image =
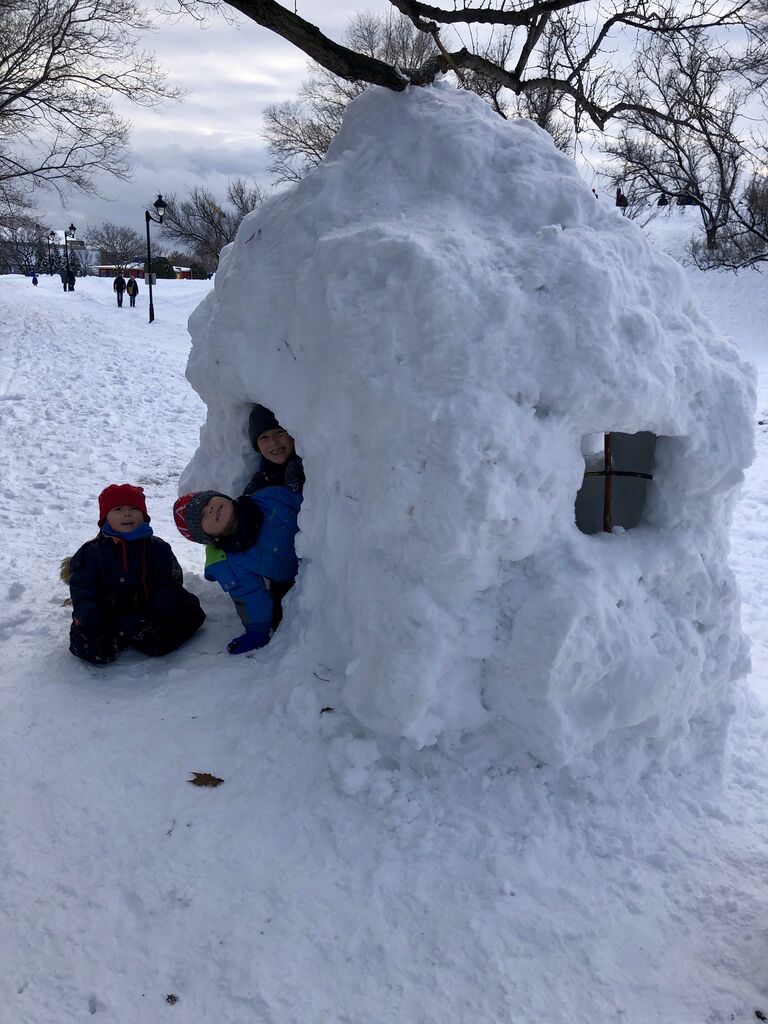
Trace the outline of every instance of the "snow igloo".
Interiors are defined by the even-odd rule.
[[[591,190],[545,132],[527,120],[504,121],[473,94],[440,85],[399,93],[372,87],[351,103],[323,165],[247,217],[222,257],[212,291],[189,320],[193,344],[187,374],[209,410],[198,450],[183,476],[180,490],[212,487],[237,494],[254,469],[246,422],[253,402],[268,405],[294,437],[308,473],[296,549],[303,562],[286,621],[268,651],[270,676],[287,656],[304,659],[310,686],[314,668],[339,683],[339,700],[379,746],[438,746],[452,757],[559,767],[602,754],[614,763],[683,760],[722,749],[735,682],[749,667],[734,578],[728,564],[728,530],[737,489],[752,456],[753,382],[751,368],[694,306],[683,270]],[[629,521],[604,520],[607,486],[617,502],[630,484],[635,490]],[[646,464],[611,473],[610,441],[632,463],[634,438],[646,439],[635,454]]]

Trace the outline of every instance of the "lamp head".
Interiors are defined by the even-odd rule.
[[[158,194],[157,198],[153,204],[158,216],[159,222],[162,223],[166,211],[167,205],[161,194]]]

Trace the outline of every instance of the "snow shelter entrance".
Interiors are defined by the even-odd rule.
[[[581,443],[586,466],[584,480],[576,498],[575,507],[576,525],[581,532],[588,534],[611,532],[614,526],[630,529],[641,523],[648,489],[653,478],[653,465],[657,436],[650,432],[645,431],[632,434],[617,432],[585,435]]]

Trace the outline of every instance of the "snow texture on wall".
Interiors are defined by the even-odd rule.
[[[352,103],[323,166],[246,218],[221,262],[214,289],[189,320],[193,343],[187,377],[209,407],[200,447],[182,479],[181,490],[213,487],[237,493],[254,468],[245,430],[249,405],[257,401],[273,408],[305,459],[308,480],[297,545],[303,563],[290,637],[305,651],[310,669],[321,662],[342,679],[345,705],[381,744],[404,737],[417,747],[438,743],[454,757],[559,766],[599,754],[611,763],[685,758],[720,747],[735,680],[748,668],[737,594],[727,559],[729,522],[736,491],[752,455],[753,379],[742,357],[695,308],[679,265],[650,248],[639,229],[593,195],[545,132],[526,120],[503,121],[474,95],[440,86],[397,93],[371,88]],[[631,531],[585,536],[574,525],[574,499],[584,476],[583,435],[610,430],[659,434],[655,470],[643,524]]]

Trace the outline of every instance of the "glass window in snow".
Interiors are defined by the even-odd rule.
[[[648,488],[652,479],[654,453],[657,438],[653,433],[645,431],[631,434],[617,432],[589,434],[582,437],[582,450],[586,466],[584,480],[576,498],[575,507],[576,525],[584,533],[610,532],[616,525],[628,530],[641,522]]]

